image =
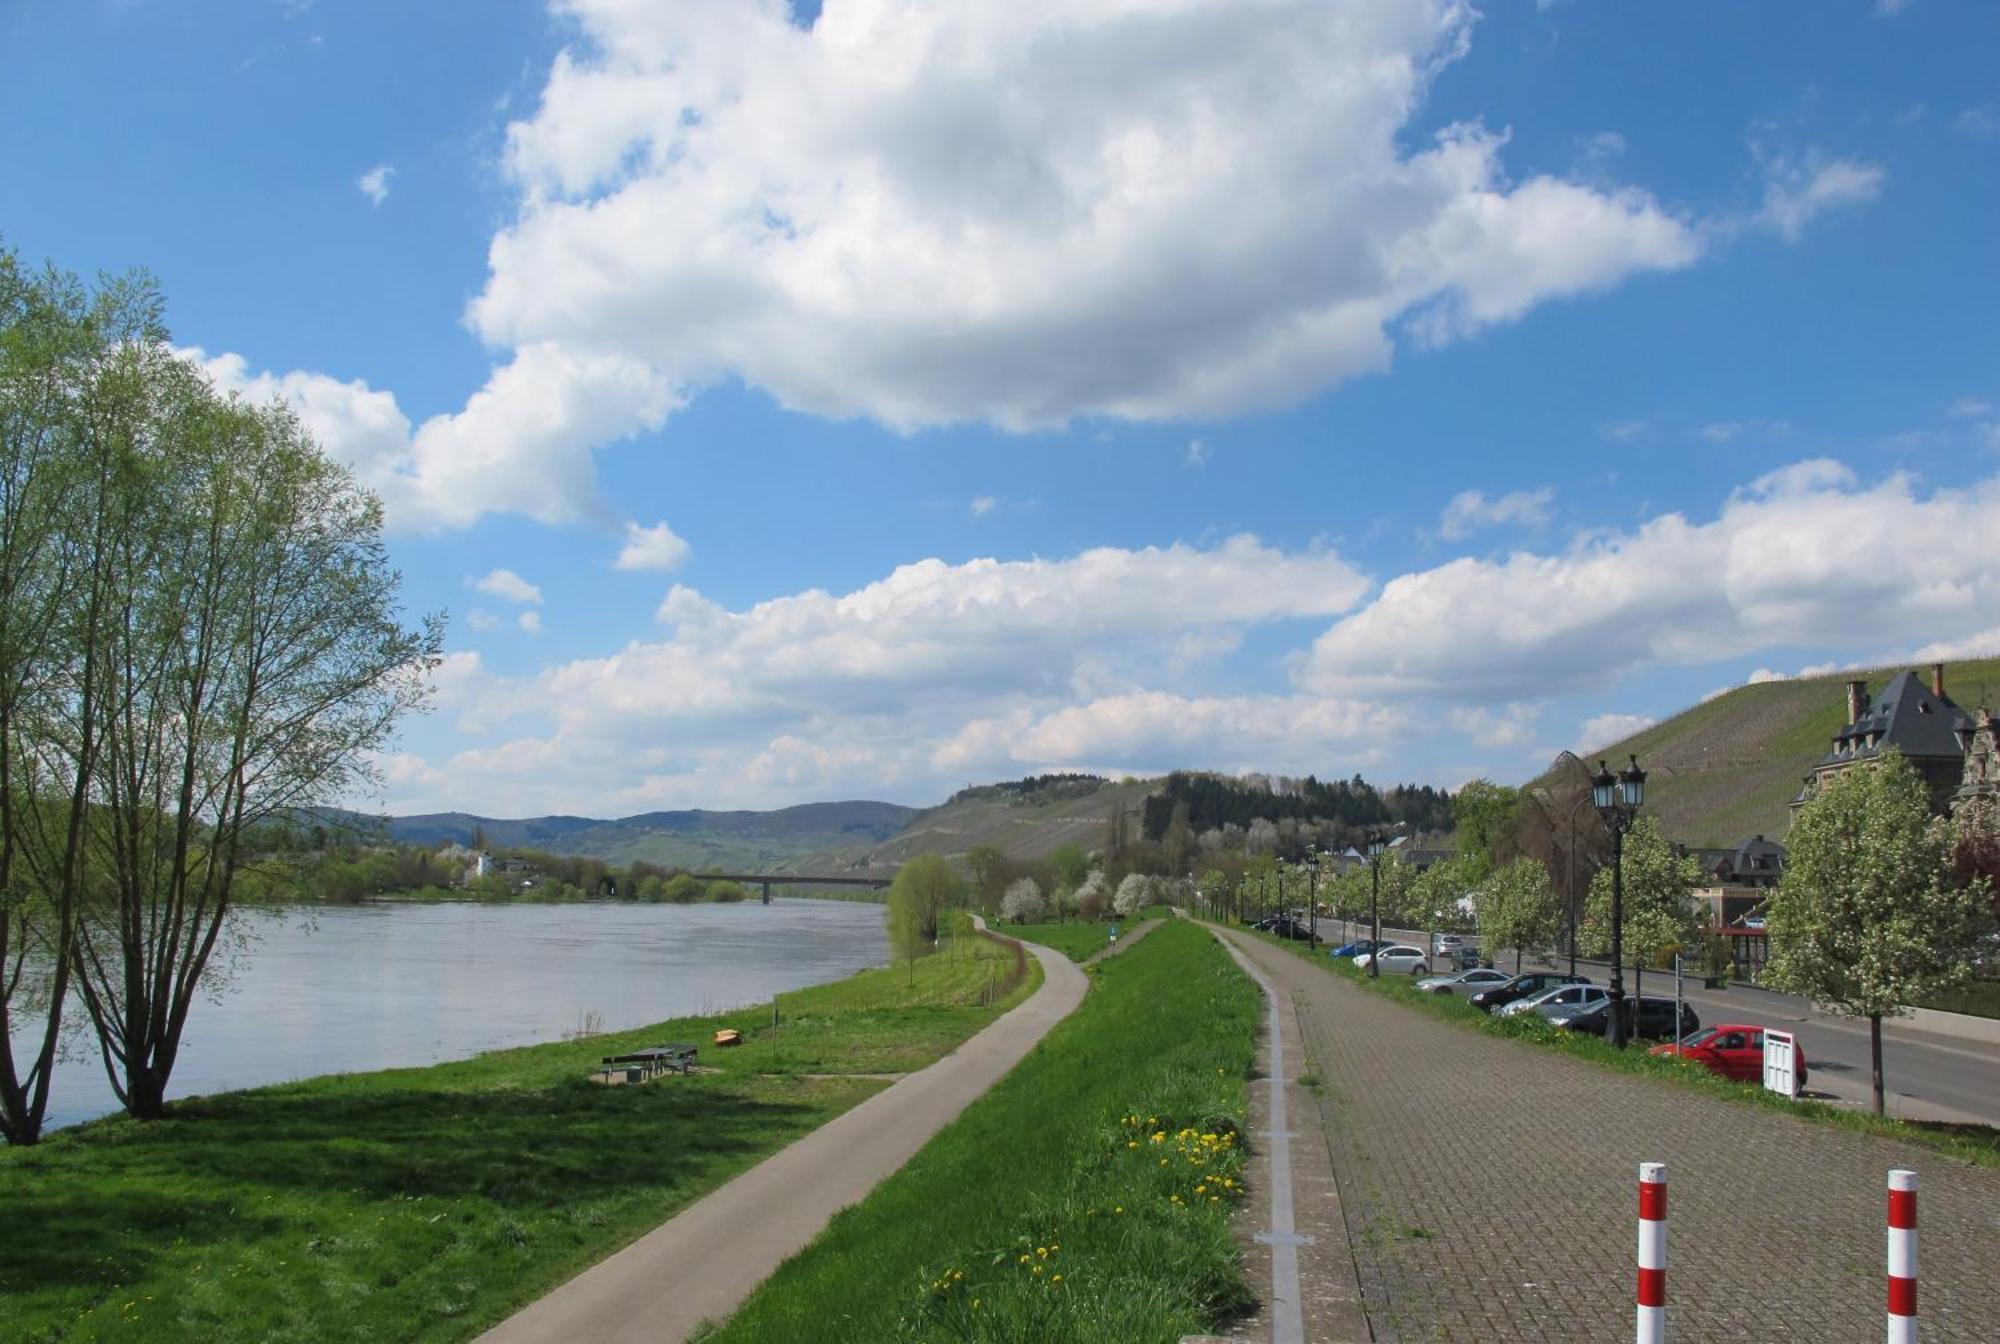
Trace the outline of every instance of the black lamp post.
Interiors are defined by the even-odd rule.
[[[1614,873],[1612,919],[1612,962],[1608,1034],[1613,1046],[1622,1050],[1627,1042],[1622,1005],[1624,997],[1622,970],[1622,841],[1643,801],[1646,775],[1633,756],[1629,767],[1614,777],[1602,760],[1598,772],[1592,779],[1592,800],[1614,838]]]
[[[1316,844],[1308,848],[1309,878],[1309,937],[1308,944],[1309,950],[1317,947],[1317,887],[1319,850]]]
[[[1365,836],[1366,857],[1371,873],[1371,937],[1372,945],[1369,954],[1369,973],[1372,978],[1379,978],[1380,927],[1379,910],[1379,874],[1381,858],[1386,851],[1402,844],[1408,837],[1399,835],[1391,839],[1389,831],[1372,827]],[[1363,854],[1351,847],[1346,852],[1349,857],[1364,858]]]

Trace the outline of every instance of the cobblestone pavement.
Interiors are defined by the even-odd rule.
[[[1678,1343],[1797,1340],[1824,1344],[1881,1339],[1884,1329],[1885,1177],[1892,1166],[1918,1171],[1921,1338],[1931,1341],[2000,1342],[2000,1174],[1915,1147],[1730,1103],[1454,1026],[1346,983],[1288,951],[1241,936],[1235,940],[1295,999],[1307,1058],[1298,1068],[1319,1074],[1323,1121],[1373,1338],[1390,1341],[1527,1339],[1600,1343],[1632,1338],[1637,1168],[1642,1161],[1666,1162],[1669,1176],[1668,1292],[1670,1337]]]

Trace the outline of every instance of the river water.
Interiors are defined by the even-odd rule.
[[[557,905],[386,902],[284,911],[241,911],[232,916],[243,949],[220,1001],[195,1003],[171,1080],[170,1099],[326,1074],[432,1064],[489,1050],[558,1039],[595,1013],[609,1031],[766,1000],[783,991],[831,981],[890,959],[880,904],[779,898],[771,904],[641,905],[599,902]],[[49,1127],[72,1124],[118,1109],[93,1040],[85,1035],[76,1054],[57,1068]]]

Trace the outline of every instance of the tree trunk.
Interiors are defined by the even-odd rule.
[[[158,1120],[164,1116],[165,1077],[158,1071],[149,1066],[134,1065],[128,1069],[126,1109],[133,1118],[142,1121]]]
[[[1885,1098],[1881,1028],[1881,1014],[1870,1014],[1872,1090],[1874,1112],[1878,1117],[1885,1116]]]

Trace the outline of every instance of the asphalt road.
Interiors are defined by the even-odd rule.
[[[2000,1125],[2000,1046],[1940,1036],[1888,1019],[1883,1024],[1886,1103],[1889,1113],[1904,1119]],[[1870,1032],[1866,1019],[1843,1018],[1815,1010],[1799,998],[1748,987],[1706,991],[1696,981],[1684,983],[1684,998],[1693,1005],[1704,1025],[1738,1022],[1763,1025],[1795,1032],[1809,1065],[1808,1092],[1864,1106],[1871,1104]],[[1625,990],[1669,998],[1674,991],[1670,973],[1647,972],[1638,986],[1628,971]],[[1577,970],[1600,984],[1609,984],[1608,966],[1580,959]],[[1504,970],[1512,965],[1512,958],[1500,957],[1495,964]],[[1550,965],[1529,959],[1529,968]]]

